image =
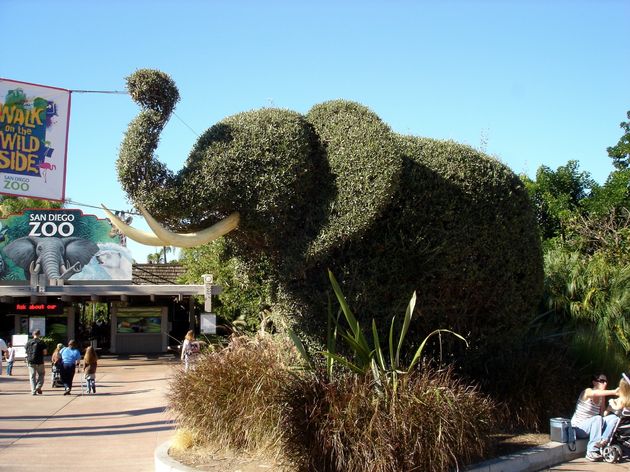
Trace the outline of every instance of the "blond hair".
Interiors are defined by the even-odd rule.
[[[96,365],[98,360],[96,353],[93,347],[92,346],[88,346],[85,353],[84,360],[84,364],[87,365],[92,365],[92,364]]]
[[[193,341],[195,338],[194,332],[193,330],[189,330],[186,334],[185,337],[186,340]]]
[[[622,379],[619,384],[618,391],[618,398],[611,400],[610,404],[612,408],[616,410],[620,410],[626,408],[630,408],[630,384],[624,379]]]

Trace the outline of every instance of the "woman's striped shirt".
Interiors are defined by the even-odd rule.
[[[593,416],[600,415],[600,405],[596,403],[591,399],[583,400],[582,399],[584,392],[582,392],[579,397],[577,403],[575,412],[571,420],[572,426],[578,426],[585,421],[593,417]]]

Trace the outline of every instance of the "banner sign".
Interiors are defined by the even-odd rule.
[[[162,307],[159,306],[155,307],[122,307],[117,309],[117,333],[161,333]]]
[[[64,303],[51,302],[53,303],[15,303],[10,306],[9,313],[33,315],[41,315],[41,316],[53,314],[64,314]]]
[[[216,334],[217,329],[216,315],[211,313],[200,313],[200,334]]]
[[[64,201],[68,134],[71,94],[69,90],[21,82],[0,78],[0,194]]]
[[[31,280],[31,274],[45,274],[48,279],[81,280],[132,280],[132,257],[129,249],[120,244],[120,235],[112,226],[109,220],[99,219],[94,215],[84,215],[80,209],[34,209],[0,220],[0,281],[5,280]]]

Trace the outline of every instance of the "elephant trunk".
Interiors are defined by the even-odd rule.
[[[168,120],[179,98],[179,93],[172,79],[167,75],[158,71],[144,69],[137,71],[127,78],[127,88],[132,98],[143,108],[139,115],[130,123],[121,146],[117,163],[117,169],[120,183],[133,202],[142,205],[158,217],[169,220],[171,216],[166,211],[178,212],[179,201],[174,183],[175,177],[165,166],[153,156],[158,145],[160,133]]]
[[[61,266],[62,262],[60,254],[56,251],[48,251],[42,253],[38,259],[37,263],[41,264],[43,273],[46,274],[48,279],[57,279],[61,278],[60,273]]]

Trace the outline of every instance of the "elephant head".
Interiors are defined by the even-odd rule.
[[[154,157],[160,134],[179,97],[175,84],[165,73],[141,69],[128,78],[128,91],[143,109],[129,126],[121,146],[117,167],[122,188],[145,216],[154,233],[137,232],[108,212],[108,217],[129,237],[148,244],[191,247],[226,234],[239,256],[254,264],[263,255],[272,263],[280,311],[303,320],[319,320],[310,332],[317,332],[325,315],[326,267],[331,268],[364,318],[385,318],[402,311],[412,292],[417,290],[423,328],[446,327],[477,339],[492,339],[495,331],[520,328],[535,310],[542,288],[542,255],[534,218],[524,186],[518,177],[503,164],[465,145],[395,134],[376,114],[359,104],[338,99],[315,106],[305,115],[286,110],[264,109],[236,114],[211,127],[199,138],[181,171],[173,173]]]
[[[11,259],[15,264],[23,269],[28,279],[31,273],[37,274],[43,271],[49,279],[67,279],[82,269],[98,251],[98,246],[91,241],[76,237],[59,238],[51,237],[35,237],[27,236],[16,239],[5,246],[3,250],[5,256]]]

